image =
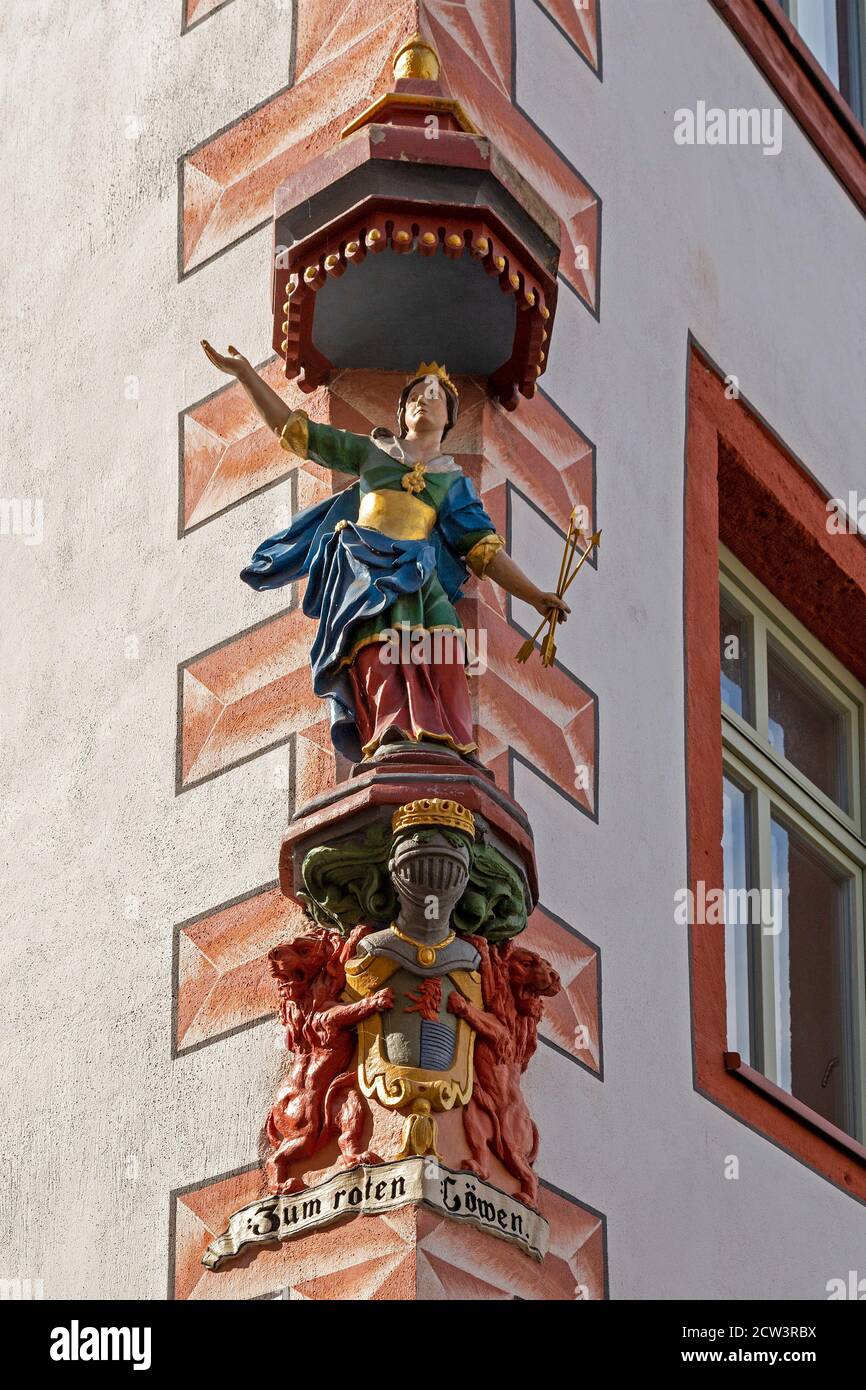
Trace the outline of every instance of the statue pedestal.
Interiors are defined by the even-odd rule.
[[[454,1170],[432,1159],[415,1157],[345,1170],[294,1194],[272,1195],[249,1204],[232,1214],[227,1230],[209,1245],[201,1261],[207,1269],[217,1270],[227,1261],[256,1247],[300,1239],[319,1229],[340,1225],[362,1216],[385,1215],[408,1205],[425,1208],[518,1248],[531,1258],[541,1263],[548,1249],[549,1224],[542,1215],[470,1173]]]
[[[396,742],[385,745],[374,759],[355,765],[348,779],[299,808],[281,845],[281,891],[304,907],[319,930],[271,952],[272,971],[280,982],[288,1051],[319,1048],[318,1060],[298,1064],[269,1121],[269,1137],[277,1152],[267,1169],[271,1190],[282,1194],[325,1180],[339,1168],[427,1155],[495,1183],[504,1192],[532,1203],[535,1184],[524,1157],[532,1146],[532,1124],[519,1096],[520,1030],[508,966],[495,945],[521,933],[537,898],[536,869],[530,825],[521,808],[498,788],[484,767],[437,745]],[[503,993],[501,1019],[487,1011],[493,989]],[[560,983],[550,968],[538,993],[554,993]],[[500,1087],[495,1063],[510,1059],[506,1083]],[[474,1075],[479,1061],[487,1079],[487,1092]],[[352,1054],[348,1030],[357,1031],[357,1046]],[[472,1096],[487,1103],[483,1115]]]
[[[260,1170],[231,1176],[203,1192],[185,1194],[178,1206],[178,1255],[173,1282],[174,1298],[198,1300],[281,1299],[325,1301],[594,1301],[606,1297],[604,1218],[565,1195],[543,1186],[540,1192],[541,1233],[548,1245],[541,1262],[518,1243],[502,1238],[500,1219],[510,1226],[512,1210],[505,1197],[490,1196],[479,1183],[474,1191],[494,1208],[469,1214],[478,1224],[442,1209],[435,1194],[432,1202],[412,1201],[385,1209],[400,1165],[345,1173],[330,1190],[329,1204],[341,1189],[340,1208],[353,1190],[354,1215],[301,1230],[296,1237],[251,1242],[234,1256],[215,1261],[207,1254],[232,1227],[245,1223],[244,1211],[265,1210],[257,1224],[263,1228],[274,1224],[274,1212],[298,1210],[298,1220],[318,1221],[314,1205],[303,1214],[303,1198],[275,1198],[262,1194]],[[497,1236],[484,1226],[492,1219],[501,1230]],[[452,1175],[442,1165],[438,1182]],[[372,1204],[365,1214],[356,1214],[367,1200]],[[457,1191],[449,1185],[447,1200]],[[410,1160],[417,1169],[425,1161]],[[317,1198],[325,1209],[324,1193]]]
[[[210,1188],[208,1211],[196,1213],[206,1239],[198,1240],[198,1268],[179,1271],[177,1283],[203,1297],[292,1297],[413,1300],[532,1298],[577,1299],[603,1297],[603,1227],[597,1215],[539,1185],[532,1168],[538,1137],[519,1085],[534,1049],[542,999],[559,991],[559,977],[545,961],[516,941],[538,899],[532,834],[526,815],[481,765],[437,746],[395,743],[353,768],[348,779],[300,807],[282,841],[280,887],[311,916],[310,929],[271,951],[288,1054],[286,1075],[266,1126],[272,1154],[265,1166]]]

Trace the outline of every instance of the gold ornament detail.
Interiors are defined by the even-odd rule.
[[[455,938],[455,931],[451,930],[441,941],[434,943],[422,943],[415,938],[401,931],[394,921],[389,928],[397,938],[413,946],[416,950],[417,963],[423,967],[429,967],[435,964],[437,951],[451,944]]]
[[[413,494],[422,492],[426,485],[426,465],[419,460],[401,479],[401,487],[406,491]]]
[[[449,799],[433,798],[424,798],[403,804],[392,815],[392,833],[416,826],[436,826],[441,825],[462,831],[474,839],[475,835],[475,824],[472,812],[460,803]]]
[[[405,1119],[401,1136],[401,1147],[396,1157],[402,1159],[411,1157],[431,1155],[437,1158],[441,1158],[436,1146],[438,1137],[436,1120],[429,1100],[419,1099],[414,1102],[410,1112]]]
[[[361,499],[358,516],[358,525],[378,531],[391,538],[405,540],[423,540],[430,536],[437,517],[436,509],[413,495],[393,490],[384,489],[367,492]]]
[[[429,363],[421,361],[412,379],[413,381],[428,376],[435,376],[450,390],[459,398],[459,391],[444,366],[440,366],[434,361]]]
[[[393,61],[393,71],[396,79],[419,79],[431,81],[438,80],[440,69],[440,60],[435,47],[427,41],[417,31],[398,49]]]
[[[295,410],[290,412],[279,434],[280,445],[287,451],[291,452],[303,459],[307,459],[309,442],[308,435],[308,418],[304,410]]]
[[[464,557],[465,562],[477,577],[484,578],[490,564],[496,555],[506,545],[503,537],[497,533],[491,533],[480,540],[468,551]]]
[[[402,112],[409,108],[414,108],[425,116],[439,112],[453,119],[460,129],[474,135],[481,134],[458,101],[429,90],[423,93],[402,90],[384,93],[340,131],[343,140],[360,128],[381,118],[382,113],[390,108]],[[397,50],[393,60],[393,71],[397,79],[419,79],[432,84],[438,81],[440,70],[440,60],[435,47],[416,32]]]
[[[415,1115],[425,1114],[424,1109],[415,1109],[419,1102],[425,1102],[434,1111],[445,1111],[468,1103],[473,1089],[473,1057],[475,1034],[465,1019],[458,1018],[454,1056],[451,1066],[443,1071],[405,1066],[388,1061],[384,1044],[382,1017],[377,1014],[358,1024],[358,1081],[362,1093],[389,1109],[398,1110],[411,1106]],[[397,961],[384,957],[357,957],[346,964],[346,988],[342,997],[345,1002],[351,1002],[375,992],[400,968]],[[451,970],[448,975],[463,995],[480,1009],[484,1007],[479,975],[477,971]],[[404,1127],[404,1143],[410,1136]]]
[[[577,509],[573,507],[569,520],[555,596],[562,598],[593,549],[600,544],[601,530],[593,533],[576,563],[574,563],[578,548],[587,539],[577,524]],[[548,631],[542,642],[541,657],[543,666],[549,667],[554,664],[557,649],[554,636],[560,613],[557,608],[549,608],[534,634],[522,644],[516,655],[516,660],[521,663],[527,662],[533,653],[536,641],[544,628],[548,626]],[[536,373],[541,373],[542,367],[536,366]]]

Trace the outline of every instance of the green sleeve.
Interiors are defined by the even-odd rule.
[[[308,425],[308,436],[307,457],[324,467],[358,476],[373,447],[370,440],[364,436],[323,424],[310,421]]]

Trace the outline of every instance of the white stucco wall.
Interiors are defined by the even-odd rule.
[[[44,544],[0,538],[7,615],[2,623],[4,886],[3,1109],[9,1121],[1,1195],[0,1276],[42,1279],[45,1297],[166,1297],[169,1190],[251,1161],[277,1057],[257,1029],[176,1062],[170,1061],[172,924],[273,877],[287,797],[276,778],[287,750],[266,755],[186,796],[175,798],[176,663],[283,607],[286,595],[256,595],[237,581],[238,560],[271,530],[285,487],[272,490],[179,543],[177,538],[178,412],[220,384],[198,346],[201,337],[244,345],[255,361],[269,355],[268,232],[261,232],[183,283],[177,283],[177,157],[287,83],[291,20],[284,8],[236,0],[181,38],[180,1],[155,5],[146,0],[14,0],[0,12],[0,46],[8,72],[3,127],[4,267],[7,273],[5,495],[44,498]],[[139,400],[125,399],[130,376],[138,378]],[[124,656],[129,636],[138,638],[138,660]],[[129,897],[140,899],[138,919],[125,917]]]
[[[177,542],[177,412],[216,385],[197,341],[236,342],[256,361],[269,354],[266,229],[179,284],[176,271],[177,157],[286,83],[290,18],[276,6],[235,0],[181,39],[179,5],[135,0],[7,0],[0,15],[5,82],[3,264],[8,275],[2,495],[44,500],[43,544],[0,536],[6,610],[1,628],[4,1027],[1,1058],[10,1141],[0,1191],[0,1276],[42,1279],[46,1297],[165,1297],[169,1190],[252,1162],[277,1060],[265,1027],[170,1061],[172,924],[270,879],[285,808],[283,749],[174,797],[176,664],[285,605],[285,594],[255,595],[237,582],[238,563],[270,529],[285,489],[272,490]],[[702,99],[725,107],[780,104],[707,0],[614,0],[603,7],[605,74],[601,85],[530,0],[518,0],[518,100],[604,198],[600,323],[563,289],[545,388],[598,446],[599,519],[606,532],[600,570],[583,574],[575,617],[559,639],[560,657],[600,695],[600,824],[593,825],[522,768],[515,789],[535,823],[544,901],[602,946],[605,1083],[541,1046],[527,1085],[542,1132],[541,1176],[607,1213],[612,1297],[822,1298],[827,1279],[863,1265],[866,1210],[692,1091],[686,939],[673,922],[673,892],[685,882],[682,650],[682,475],[687,331],[691,331],[831,492],[863,486],[866,223],[788,116],[778,159],[751,148],[681,148],[673,142],[673,111]],[[542,524],[517,511],[517,560],[530,560]],[[740,1181],[724,1181],[725,1155],[740,1156]]]
[[[603,197],[601,317],[596,324],[567,292],[561,294],[544,387],[598,445],[598,519],[605,532],[598,571],[587,574],[558,653],[598,693],[600,705],[600,822],[594,827],[522,770],[515,791],[533,816],[545,902],[567,918],[577,895],[586,918],[575,923],[600,944],[603,964],[604,1085],[543,1049],[530,1074],[533,1104],[545,1117],[539,1167],[545,1177],[608,1213],[611,1298],[824,1298],[827,1280],[864,1266],[866,1209],[693,1092],[685,929],[673,924],[673,894],[687,882],[683,744],[682,513],[686,359],[689,329],[722,369],[739,377],[740,390],[834,496],[865,489],[866,222],[786,112],[779,156],[751,147],[690,147],[674,144],[674,112],[683,106],[776,107],[780,102],[709,3],[655,0],[603,6],[605,77],[600,86],[534,5],[518,3],[517,100]],[[725,1157],[740,1158],[739,1181],[724,1178]],[[526,556],[531,555],[533,518],[527,513]]]

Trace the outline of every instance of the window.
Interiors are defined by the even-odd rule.
[[[729,1048],[785,1091],[848,1134],[863,1141],[866,1112],[866,967],[864,963],[866,863],[866,806],[863,765],[865,690],[729,552],[722,550],[720,643],[724,765],[724,875],[726,895],[725,962]]]
[[[780,4],[823,69],[848,102],[862,122],[866,103],[866,0],[779,0]]]

